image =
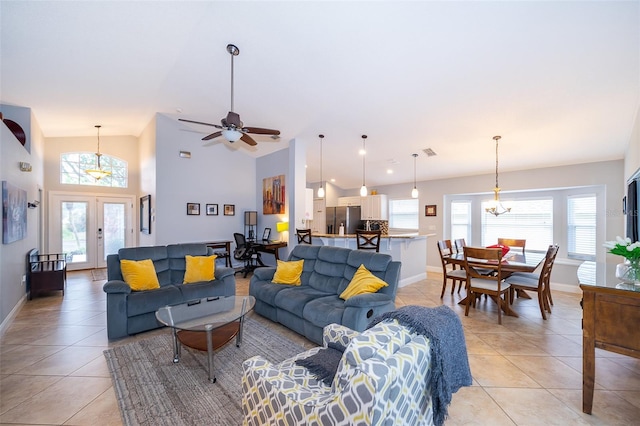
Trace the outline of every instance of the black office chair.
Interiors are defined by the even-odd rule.
[[[244,278],[246,278],[247,274],[262,264],[260,253],[255,250],[246,240],[244,235],[240,233],[234,233],[234,237],[236,244],[236,248],[233,255],[235,259],[243,262],[243,268],[239,270],[235,271],[235,273],[244,273]]]

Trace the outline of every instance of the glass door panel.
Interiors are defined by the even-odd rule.
[[[127,225],[126,202],[115,202],[99,201],[99,205],[102,205],[101,212],[98,222],[98,231],[97,235],[98,241],[98,267],[105,267],[107,255],[117,253],[119,249],[126,246],[126,233]]]
[[[63,201],[61,205],[62,246],[62,252],[66,253],[66,259],[69,264],[80,263],[87,263],[87,256],[88,202]]]

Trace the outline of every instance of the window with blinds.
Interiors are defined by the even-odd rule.
[[[418,199],[398,199],[389,201],[389,227],[393,229],[408,230],[418,231],[419,227],[419,212]]]
[[[549,245],[553,243],[553,197],[544,198],[511,200],[504,205],[512,208],[510,212],[497,216],[485,212],[488,202],[482,202],[482,245],[487,246],[497,243],[498,238],[526,239],[526,250],[546,251]]]
[[[596,194],[589,194],[587,195],[579,195],[567,197],[567,243],[568,257],[573,258],[591,260],[595,260],[596,250],[595,244],[596,238]]]
[[[466,242],[471,242],[471,201],[465,200],[459,201],[451,201],[451,230],[450,237],[452,241],[456,239],[464,238]]]

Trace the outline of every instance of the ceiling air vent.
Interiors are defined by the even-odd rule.
[[[423,150],[423,152],[429,157],[435,156],[437,155],[431,148],[428,148]]]

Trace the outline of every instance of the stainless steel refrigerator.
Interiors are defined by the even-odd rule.
[[[338,234],[341,223],[344,224],[345,230],[345,234],[355,234],[356,230],[359,226],[361,221],[361,206],[344,206],[340,207],[326,207],[326,216],[327,234]]]

